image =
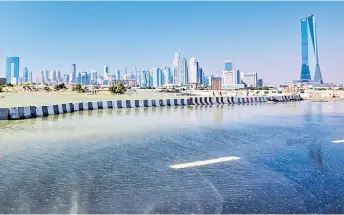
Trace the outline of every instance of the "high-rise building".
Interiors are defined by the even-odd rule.
[[[189,62],[189,66],[188,73],[189,77],[188,78],[188,83],[193,84],[194,84],[198,83],[199,77],[198,78],[199,74],[198,64],[195,58],[193,57],[192,57]]]
[[[7,57],[6,60],[6,83],[11,83],[13,79],[13,78],[18,80],[19,78],[19,57]]]
[[[108,78],[109,76],[109,71],[108,66],[104,66],[104,78]]]
[[[76,83],[78,84],[82,84],[82,75],[80,71],[79,71],[76,77]],[[70,77],[73,76],[73,72],[70,76]]]
[[[222,72],[222,86],[226,88],[235,88],[236,86],[236,82],[237,78],[236,77],[236,72],[232,70],[226,70]]]
[[[21,80],[25,83],[28,82],[28,78],[29,72],[27,68],[28,67],[24,67],[23,71],[23,75],[22,76],[23,80]]]
[[[160,87],[161,83],[161,72],[160,68],[154,68],[151,70],[151,74],[150,74],[152,78],[152,87]]]
[[[51,77],[51,82],[57,82],[57,75],[56,70],[52,70]]]
[[[207,76],[206,76],[204,80],[204,85],[207,86],[211,87],[212,81],[213,76],[211,75]]]
[[[257,73],[241,73],[241,79],[243,83],[245,86],[246,87],[257,87],[257,82],[258,78],[257,77]]]
[[[63,83],[69,83],[70,81],[70,76],[68,74],[64,74],[62,80]]]
[[[225,71],[231,71],[233,69],[232,66],[232,60],[229,58],[225,58]]]
[[[125,75],[128,74],[127,71],[127,66],[125,66],[124,69],[124,73]]]
[[[91,80],[90,81],[92,85],[98,84],[97,83],[97,78],[98,76],[97,71],[93,71],[91,74]]]
[[[88,85],[89,84],[88,81],[89,83],[88,79],[89,77],[87,72],[83,72],[81,75],[81,84],[84,85]]]
[[[258,79],[257,82],[257,87],[263,87],[263,79]]]
[[[315,71],[314,77],[314,81],[322,84],[323,82],[322,76],[319,63],[318,52],[317,36],[316,29],[315,17],[316,16],[312,15],[311,16],[301,19],[301,38],[302,60],[302,64],[301,73],[300,77],[301,81],[311,81],[311,71]]]
[[[72,75],[68,78],[70,78],[70,82],[73,83],[78,83],[77,80],[77,71],[76,64],[73,64],[71,65],[72,69],[71,73]]]
[[[33,83],[33,74],[31,70],[28,75],[28,81],[26,82]]]
[[[50,82],[50,72],[51,71],[47,70],[45,72],[45,82],[48,83]]]
[[[120,80],[121,75],[120,70],[117,70],[117,80]]]
[[[236,75],[237,81],[236,79],[236,84],[242,84],[241,78],[241,74],[240,70],[236,70]]]
[[[182,85],[188,84],[188,70],[187,59],[185,58],[181,59],[183,60],[179,60],[178,64],[179,76],[178,74],[179,79],[179,83],[177,83],[175,84]]]
[[[150,72],[146,70],[143,69],[141,72],[140,78],[141,80],[140,79],[141,85],[141,87],[151,87],[151,79]]]
[[[198,83],[200,84],[204,84],[204,76],[203,69],[198,66],[199,68],[199,79]]]
[[[174,83],[173,82],[171,71],[169,67],[170,66],[165,65],[162,69],[161,74],[161,85],[164,86],[170,84]]]
[[[45,84],[45,80],[44,71],[42,71],[44,70],[40,71],[40,82],[41,84]]]
[[[133,75],[132,79],[137,81],[138,83],[138,72],[136,66],[134,66]]]
[[[61,75],[61,73],[58,69],[57,74],[57,81],[60,82],[61,82],[61,78],[62,80]]]
[[[176,84],[180,84],[179,77],[179,62],[181,58],[180,56],[180,52],[176,52],[174,56],[172,68],[173,76],[173,83]]]

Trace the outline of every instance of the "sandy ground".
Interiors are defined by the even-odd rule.
[[[108,92],[100,92],[95,95],[84,94],[80,93],[72,92],[53,92],[49,93],[43,92],[21,92],[17,93],[0,93],[0,108],[7,107],[34,106],[49,105],[66,103],[73,102],[93,101],[114,100],[124,100],[149,99],[172,98],[183,98],[174,94],[160,93],[155,93],[133,94],[113,95]]]

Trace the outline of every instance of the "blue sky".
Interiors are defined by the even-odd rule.
[[[95,69],[102,72],[103,66],[108,65],[111,73],[118,69],[123,71],[126,64],[130,72],[134,66],[141,68],[159,67],[166,64],[171,65],[174,54],[180,48],[182,57],[196,57],[206,74],[220,74],[224,67],[224,58],[229,57],[233,58],[233,67],[243,72],[255,72],[269,84],[281,84],[299,78],[301,65],[300,34],[300,19],[311,14],[316,15],[320,65],[325,82],[344,83],[344,2],[0,2],[0,76],[5,76],[5,56],[20,56],[20,71],[26,66],[35,74],[47,69],[59,69],[63,73],[70,73],[69,64],[77,63],[78,70]]]

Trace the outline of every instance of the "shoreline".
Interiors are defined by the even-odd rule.
[[[100,101],[72,102],[54,105],[32,106],[24,106],[5,108],[0,108],[0,120],[18,120],[49,116],[50,115],[55,115],[69,113],[78,111],[104,109],[127,108],[157,107],[172,106],[182,106],[205,105],[223,105],[251,103],[261,103],[271,101],[283,102],[292,101],[298,101],[303,100],[300,95],[296,94],[297,95],[289,95],[270,97],[197,97],[179,98],[141,99],[132,100],[134,99],[110,100]]]

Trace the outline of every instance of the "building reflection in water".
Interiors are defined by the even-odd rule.
[[[307,114],[305,114],[305,118],[306,126],[308,126],[308,129],[312,129],[313,125],[314,124],[318,125],[324,123],[323,116],[323,104],[321,103],[315,104],[311,102],[310,101],[307,105]],[[315,140],[313,141],[308,143],[308,156],[313,160],[316,167],[322,169],[324,166],[324,154],[322,146],[322,142],[317,141],[321,138],[309,138],[309,140]]]
[[[221,105],[219,106],[215,106],[213,109],[214,122],[219,123],[223,123],[223,106],[225,105]]]

